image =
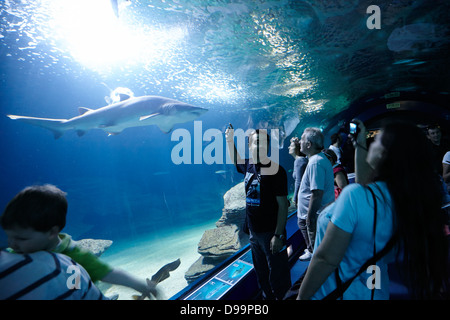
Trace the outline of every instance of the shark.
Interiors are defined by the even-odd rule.
[[[133,127],[156,125],[159,129],[165,133],[169,133],[173,128],[175,124],[188,122],[196,119],[209,110],[171,99],[159,96],[148,96],[132,97],[122,93],[119,101],[98,109],[92,109],[81,107],[79,109],[79,115],[69,119],[62,119],[42,118],[7,114],[10,119],[20,121],[48,129],[53,132],[55,139],[60,138],[67,130],[76,130],[77,134],[81,137],[88,131],[92,129],[103,129],[109,136],[119,134],[125,129]]]

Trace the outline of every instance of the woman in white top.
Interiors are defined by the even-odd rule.
[[[398,238],[397,249],[390,252],[376,263],[375,284],[374,296],[372,296],[373,283],[372,272],[363,272],[356,278],[342,295],[343,299],[389,299],[389,282],[387,270],[387,264],[397,258],[393,251],[399,252],[397,257],[403,260],[405,278],[413,298],[434,298],[441,297],[444,290],[448,290],[447,265],[448,246],[444,235],[438,179],[432,169],[432,157],[411,158],[409,150],[417,149],[424,154],[431,154],[426,136],[415,125],[404,122],[386,125],[376,137],[368,151],[366,145],[366,129],[361,121],[355,120],[361,130],[355,141],[356,184],[350,185],[345,188],[336,202],[323,210],[317,224],[316,249],[298,293],[298,299],[321,299],[337,288],[335,271],[338,267],[340,280],[344,282],[354,276],[365,262],[372,257],[374,244],[377,252],[383,249],[388,241],[396,234]],[[373,232],[374,220],[374,202],[368,186],[374,191],[378,207],[375,237]]]

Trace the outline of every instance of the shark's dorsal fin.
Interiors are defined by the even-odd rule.
[[[155,117],[162,114],[158,113],[155,113],[153,114],[148,115],[144,116],[141,116],[139,119],[139,121],[141,121],[149,119]]]
[[[86,114],[84,113],[88,112],[93,110],[88,108],[83,107],[79,107],[78,109],[80,114],[81,115]]]
[[[119,93],[120,101],[123,101],[129,99],[131,96],[127,94],[123,93]]]

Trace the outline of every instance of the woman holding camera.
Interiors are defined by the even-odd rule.
[[[376,137],[368,150],[366,144],[366,128],[360,120],[353,120],[360,132],[352,136],[356,150],[355,155],[356,183],[346,187],[336,201],[321,212],[317,224],[316,249],[298,293],[298,299],[317,299],[342,297],[344,299],[389,299],[389,283],[387,265],[401,257],[403,269],[407,285],[413,298],[440,298],[448,288],[447,267],[447,244],[443,231],[443,224],[440,206],[441,202],[438,181],[432,165],[431,157],[410,158],[410,150],[421,150],[421,154],[431,154],[429,143],[422,131],[413,124],[400,122],[386,125]]]

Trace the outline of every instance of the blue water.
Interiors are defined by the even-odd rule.
[[[173,164],[171,150],[179,143],[154,126],[125,129],[120,135],[108,137],[102,130],[91,130],[81,137],[71,130],[56,141],[50,131],[9,119],[6,114],[67,119],[78,115],[78,107],[99,108],[106,105],[104,97],[110,94],[109,88],[127,87],[137,96],[157,94],[210,110],[198,119],[203,133],[210,128],[224,132],[228,123],[243,129],[263,127],[287,132],[280,144],[279,162],[288,172],[289,191],[293,191],[291,172],[293,160],[286,150],[290,135],[300,135],[306,126],[327,127],[331,118],[357,100],[377,92],[388,92],[402,89],[447,92],[449,84],[446,59],[448,50],[448,3],[439,2],[437,8],[425,1],[380,1],[383,21],[381,30],[367,30],[365,9],[371,1],[238,1],[191,0],[155,1],[132,0],[130,5],[120,10],[120,19],[113,16],[109,0],[42,0],[18,1],[0,1],[0,211],[15,194],[28,185],[51,183],[66,191],[69,205],[65,231],[75,238],[100,238],[113,240],[123,248],[152,239],[165,245],[167,237],[217,221],[222,213],[224,192],[244,179],[231,164]],[[194,134],[194,121],[176,125],[174,130],[185,128],[204,150],[211,143]],[[423,27],[419,33],[402,38],[399,30],[416,30],[418,25]],[[0,247],[7,246],[5,234],[0,229]]]
[[[179,273],[172,276],[170,281],[177,281],[178,285],[165,283],[166,297],[170,297],[187,284],[183,278],[184,273],[197,258],[196,243],[200,240],[202,232],[199,227],[212,228],[222,214],[223,196],[231,187],[244,179],[231,164],[204,164],[172,164],[171,151],[180,142],[171,140],[171,133],[165,134],[155,126],[125,129],[120,135],[108,137],[102,130],[92,130],[80,137],[73,131],[67,132],[56,141],[49,130],[14,121],[2,115],[0,119],[1,136],[0,143],[1,156],[0,203],[2,210],[13,196],[24,187],[33,184],[51,183],[66,191],[69,204],[66,228],[62,231],[70,234],[75,239],[91,238],[113,240],[114,244],[104,255],[104,260],[137,276],[148,277],[162,265],[180,257],[180,236],[190,229],[196,233],[186,249],[192,252],[183,262]],[[76,115],[78,106],[95,107],[104,105],[105,89],[90,78],[76,78],[56,76],[41,77],[19,72],[9,65],[3,65],[3,71],[10,87],[1,89],[2,112],[45,117],[68,118]],[[210,110],[198,119],[202,126],[202,133],[211,128],[224,131],[226,124],[231,121],[237,128],[247,128],[248,115],[241,112],[217,113],[215,104],[201,104]],[[177,124],[174,129],[185,128],[191,133],[193,147],[195,138],[204,150],[210,143],[195,135],[193,122]],[[285,148],[280,151],[280,159],[287,170],[293,163]],[[0,247],[6,246],[6,236],[0,230]],[[132,293],[120,291],[120,298],[130,298]],[[175,256],[162,257],[163,252],[170,253]],[[159,256],[149,255],[158,248]]]
[[[131,237],[138,234],[153,232],[166,228],[176,228],[180,226],[192,225],[220,217],[224,193],[242,178],[231,165],[182,164],[174,165],[171,160],[171,150],[179,142],[170,140],[171,135],[162,133],[156,126],[126,129],[121,135],[109,137],[101,130],[93,130],[80,138],[73,132],[67,132],[60,140],[55,140],[49,131],[1,117],[2,138],[0,144],[3,155],[0,159],[2,174],[0,189],[0,204],[2,208],[22,188],[31,184],[53,183],[68,193],[69,211],[66,231],[78,238],[88,237],[103,238]],[[55,81],[50,88],[41,88],[46,83],[38,81],[27,87],[19,88],[2,96],[2,104],[8,113],[60,116],[76,115],[77,105],[90,105],[76,102],[98,96],[102,97],[103,91],[80,89],[78,97],[74,98],[73,86],[69,83]],[[200,119],[204,129],[222,127],[225,121],[220,119],[211,111]],[[193,122],[176,126],[188,129],[194,138]],[[234,117],[228,117],[226,121],[232,121]],[[226,172],[216,174],[218,170]]]
[[[136,1],[121,16],[120,23],[135,29],[135,33],[146,31],[143,41],[157,31],[179,26],[187,32],[182,40],[156,59],[155,54],[142,47],[141,57],[118,60],[105,65],[89,63],[79,57],[69,42],[70,35],[51,25],[57,17],[53,12],[62,8],[51,1],[32,1],[22,4],[7,1],[0,5],[1,26],[0,69],[0,151],[0,208],[4,208],[14,195],[28,185],[51,183],[67,192],[69,207],[65,231],[76,239],[87,238],[99,238],[131,241],[155,233],[170,233],[178,229],[220,219],[224,193],[244,178],[230,164],[173,164],[170,151],[179,143],[155,126],[125,129],[120,135],[108,137],[102,130],[91,130],[80,138],[71,130],[56,141],[48,130],[9,119],[5,115],[10,114],[52,118],[70,118],[78,115],[78,107],[98,108],[107,105],[104,98],[110,94],[109,88],[121,86],[131,89],[136,96],[149,95],[160,95],[210,110],[199,118],[203,133],[211,127],[224,132],[228,122],[244,130],[258,126],[259,120],[264,120],[268,128],[280,128],[286,120],[298,119],[298,112],[291,108],[280,108],[278,95],[268,99],[266,89],[250,82],[242,82],[237,75],[244,71],[236,68],[247,65],[247,73],[261,62],[252,62],[251,53],[247,54],[248,62],[241,61],[230,55],[230,48],[211,46],[216,40],[212,35],[223,35],[217,28],[216,14],[227,9],[227,5],[209,8],[210,16],[190,12],[197,10],[190,2],[183,3],[187,11],[180,10],[175,13],[168,9],[178,7],[174,1],[154,7]],[[210,143],[194,135],[194,122],[175,125],[190,131],[193,146],[196,138],[203,150]],[[285,147],[280,152],[280,163],[288,169],[293,165]],[[89,21],[81,10],[77,30],[81,31]],[[232,30],[236,17],[233,12],[223,21]],[[101,29],[101,24],[92,26],[85,38]],[[92,56],[101,48],[82,47]],[[121,39],[114,39],[114,49],[120,50]],[[5,235],[0,231],[0,245],[6,246]],[[239,5],[232,10],[248,10]],[[150,32],[146,29],[156,26],[157,30]],[[272,66],[268,78],[274,78]],[[105,13],[99,10],[98,19]],[[110,53],[99,58],[108,59]],[[77,17],[76,13],[64,19]],[[244,35],[253,36],[247,30]],[[286,82],[283,76],[279,81]]]
[[[78,137],[74,131],[66,132],[60,139],[55,140],[52,133],[45,129],[14,121],[2,115],[0,122],[2,137],[0,141],[2,177],[0,181],[0,205],[3,209],[9,200],[24,187],[33,184],[52,183],[67,192],[69,207],[65,232],[70,233],[75,239],[88,238],[101,238],[115,240],[125,238],[131,241],[135,238],[168,229],[184,228],[220,218],[224,193],[243,179],[230,164],[172,164],[171,151],[180,142],[171,140],[171,134],[165,134],[155,126],[125,129],[120,135],[108,137],[102,130],[92,130],[82,137]],[[78,106],[99,107],[104,105],[105,89],[87,77],[74,79],[69,76],[41,77],[26,73],[22,74],[12,67],[3,65],[3,71],[10,87],[6,88],[4,83],[1,91],[2,113],[8,113],[45,117],[68,118],[76,115]],[[227,123],[232,122],[238,128],[245,128],[247,119],[238,113],[218,114],[215,110],[215,105],[201,104],[211,110],[200,118],[203,132],[210,128],[224,130]],[[175,128],[185,128],[191,133],[192,143],[202,137],[194,136],[194,122],[178,124]],[[288,167],[291,163],[286,148],[279,154]],[[202,141],[202,150],[211,142]]]

